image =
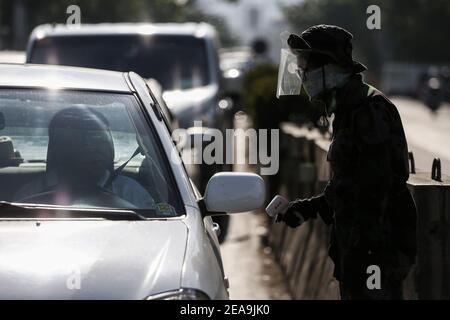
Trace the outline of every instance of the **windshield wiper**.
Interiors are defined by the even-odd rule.
[[[29,218],[34,219],[39,218],[48,219],[57,218],[68,219],[72,218],[76,219],[85,218],[103,218],[109,220],[146,220],[146,218],[133,210],[125,209],[93,208],[78,208],[49,205],[31,204],[13,203],[0,201],[0,218],[19,218],[24,219]]]

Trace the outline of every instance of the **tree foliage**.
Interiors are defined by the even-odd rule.
[[[78,5],[81,9],[81,23],[124,22],[183,22],[192,21],[196,22],[203,21],[208,22],[217,27],[220,36],[225,44],[233,44],[234,39],[230,33],[226,25],[218,17],[209,15],[202,12],[198,9],[194,0],[118,0],[114,1],[108,0],[47,0],[43,1],[29,0],[22,0],[23,5],[26,13],[26,31],[29,32],[37,25],[47,23],[65,23],[68,16],[66,12],[67,7],[71,5]],[[13,28],[13,13],[14,0],[0,0],[0,24],[9,27],[9,29]],[[11,35],[15,32],[12,30]]]
[[[243,99],[243,103],[246,112],[250,115],[253,120],[255,128],[264,129],[278,128],[281,121],[305,121],[303,111],[300,107],[306,103],[305,97],[299,96],[286,96],[278,98],[276,97],[278,69],[273,64],[256,64],[246,75],[244,80],[243,89],[244,94]]]
[[[450,43],[447,39],[447,32],[450,28],[450,2],[446,0],[436,0],[432,1],[422,0],[305,0],[300,3],[283,8],[285,15],[290,24],[296,32],[300,32],[309,26],[322,23],[339,25],[351,31],[354,35],[355,56],[377,71],[385,60],[419,63],[437,63],[448,64],[450,59]],[[369,30],[366,25],[366,21],[369,16],[366,12],[368,5],[378,5],[381,10],[381,30]]]

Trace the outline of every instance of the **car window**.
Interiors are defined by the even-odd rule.
[[[137,102],[133,95],[122,94],[50,90],[18,90],[2,89],[0,93],[0,115],[3,120],[0,129],[0,201],[80,207],[128,209],[140,210],[144,215],[169,217],[184,214],[183,206],[168,163],[153,128],[149,126],[136,106]]]
[[[164,35],[92,35],[88,36],[61,36],[47,37],[36,41],[31,52],[29,59],[30,63],[76,66],[119,71],[133,71],[145,78],[154,78],[160,83],[164,90],[181,90],[205,86],[211,81],[208,69],[207,53],[205,40],[194,36]],[[89,51],[89,55],[84,54]]]

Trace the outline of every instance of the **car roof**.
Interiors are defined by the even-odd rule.
[[[0,63],[24,63],[26,59],[26,55],[24,51],[0,51]]]
[[[39,26],[34,29],[31,36],[31,39],[37,39],[54,36],[80,36],[99,35],[140,34],[144,35],[151,34],[176,35],[189,35],[197,37],[213,37],[215,33],[215,29],[211,25],[204,23],[160,23],[156,24],[146,23],[102,23],[98,24],[83,24],[75,26],[60,24],[53,25],[49,24]]]
[[[131,92],[124,73],[120,72],[84,68],[47,65],[17,64],[0,64],[0,87],[35,88],[63,89],[118,92],[129,93]]]

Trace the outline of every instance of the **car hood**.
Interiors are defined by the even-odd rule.
[[[28,221],[0,222],[0,299],[143,299],[151,295],[180,288],[181,275],[187,240],[187,227],[181,220],[156,221]]]

